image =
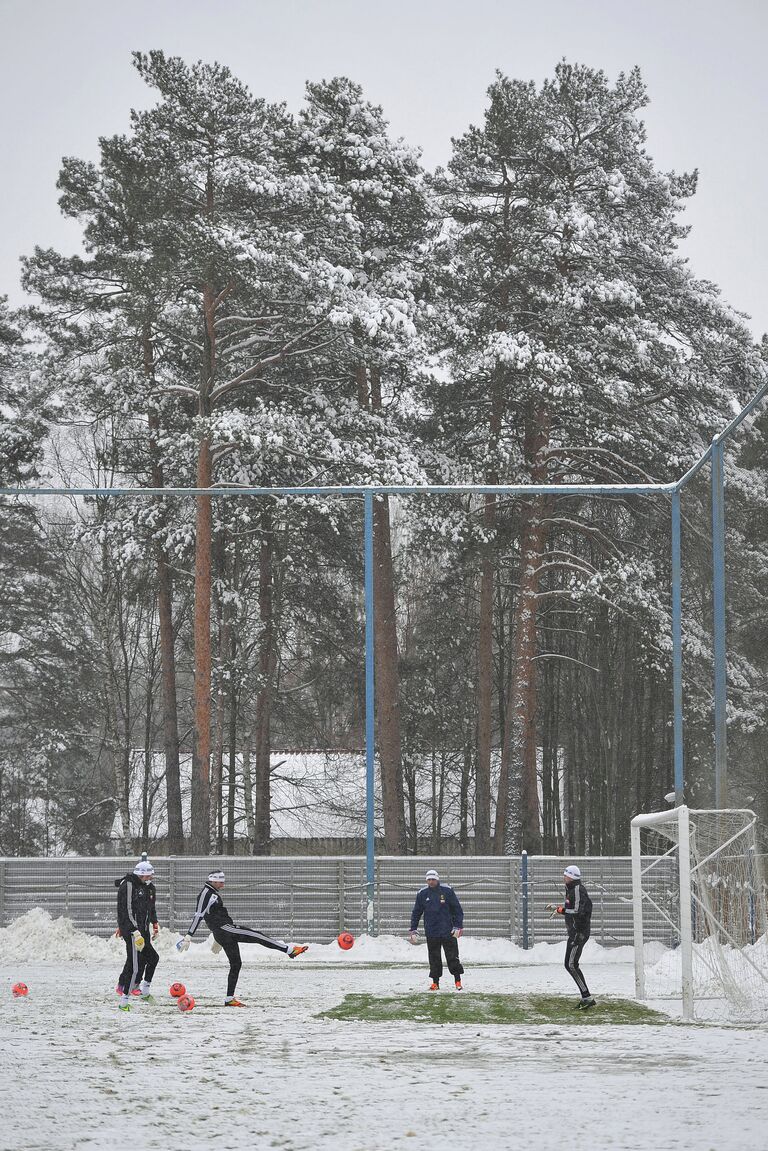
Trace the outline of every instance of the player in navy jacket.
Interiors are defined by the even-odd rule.
[[[582,1009],[594,1006],[596,1002],[591,995],[579,965],[579,960],[584,946],[590,935],[591,925],[592,901],[581,880],[580,869],[575,865],[570,865],[564,870],[565,893],[565,901],[563,905],[556,908],[556,913],[564,916],[568,936],[564,966],[579,987],[581,998],[577,1006]]]
[[[426,886],[418,891],[411,915],[410,930],[410,941],[416,943],[418,925],[423,915],[428,951],[431,982],[430,990],[438,991],[443,970],[442,953],[444,950],[447,967],[454,978],[457,991],[462,989],[461,977],[464,970],[459,958],[458,941],[463,931],[463,909],[452,887],[440,882],[438,872],[430,869],[426,874]]]

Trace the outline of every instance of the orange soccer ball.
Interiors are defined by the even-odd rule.
[[[348,950],[351,949],[354,943],[354,936],[348,932],[343,932],[338,935],[337,940],[339,947],[344,950]]]
[[[193,996],[184,994],[177,999],[177,1005],[180,1011],[185,1012],[191,1011],[195,1005],[195,1000]]]
[[[12,995],[16,998],[27,996],[29,988],[24,982],[18,982],[12,986]]]
[[[186,988],[184,984],[180,982],[174,982],[169,989],[169,993],[171,997],[178,999],[186,994]]]

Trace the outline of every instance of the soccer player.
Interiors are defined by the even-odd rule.
[[[225,1005],[231,1007],[243,1007],[247,1005],[234,996],[242,963],[238,943],[252,943],[284,952],[291,960],[309,950],[306,945],[287,944],[281,940],[274,940],[256,929],[243,927],[234,923],[223,903],[220,893],[225,884],[225,874],[220,870],[209,874],[197,900],[195,911],[187,934],[177,945],[178,950],[186,951],[196,930],[204,919],[215,940],[212,950],[216,952],[223,948],[230,964]]]
[[[564,871],[565,893],[565,903],[556,908],[556,913],[564,916],[568,935],[565,958],[565,967],[576,983],[582,996],[577,1006],[580,1010],[595,1006],[595,1001],[590,993],[585,979],[579,965],[579,960],[584,946],[590,935],[591,926],[592,902],[582,882],[580,868],[575,865],[568,865]]]
[[[151,863],[145,859],[137,863],[133,871],[116,880],[118,932],[126,944],[126,961],[118,980],[119,1008],[127,1011],[131,1005],[131,994],[137,987],[141,998],[151,1001],[151,982],[159,960],[159,955],[150,941],[150,924],[153,930],[153,940],[159,931],[155,904],[154,869]]]
[[[444,950],[447,967],[454,978],[456,991],[462,990],[461,978],[464,970],[459,958],[458,940],[463,933],[463,909],[451,885],[441,884],[437,870],[431,869],[425,874],[426,886],[417,893],[411,916],[409,938],[415,944],[420,918],[424,916],[424,928],[427,942],[431,982],[430,991],[437,991],[443,971],[442,953]]]

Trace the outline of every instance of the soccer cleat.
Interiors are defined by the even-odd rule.
[[[149,992],[143,993],[143,992],[139,994],[141,1001],[150,1004],[155,1004],[157,1001],[155,997]]]
[[[130,1012],[131,1008],[131,1004],[129,999],[125,998],[118,1003],[118,1010],[125,1012]]]
[[[589,997],[582,998],[577,1005],[577,1009],[582,1010],[586,1010],[592,1007],[596,1006],[596,1000],[591,996],[587,996]]]
[[[456,979],[455,984],[455,989],[460,992],[463,988],[462,987],[462,983],[461,979]]]
[[[133,996],[137,997],[137,998],[142,996],[142,993],[139,987],[136,987],[129,993]]]
[[[307,945],[292,945],[287,954],[288,958],[292,959],[297,957],[309,950]]]
[[[430,986],[429,989],[431,991],[439,991],[439,982],[435,981],[433,981]]]
[[[238,1007],[242,1008],[248,1005],[234,997],[225,1001],[225,1007]]]

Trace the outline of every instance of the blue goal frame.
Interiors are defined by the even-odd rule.
[[[712,554],[713,580],[715,807],[727,808],[727,733],[726,724],[727,678],[726,655],[724,457],[725,443],[768,393],[768,381],[713,440],[701,458],[676,482],[665,484],[593,485],[392,485],[300,487],[134,488],[53,487],[0,487],[0,496],[34,497],[41,496],[80,496],[147,497],[170,496],[261,497],[284,496],[363,497],[364,507],[366,820],[366,866],[367,924],[370,935],[375,932],[374,903],[374,827],[375,761],[373,501],[377,496],[483,494],[530,496],[550,494],[592,496],[669,495],[671,502],[673,693],[674,763],[675,805],[684,803],[682,635],[681,500],[682,491],[711,459]]]

